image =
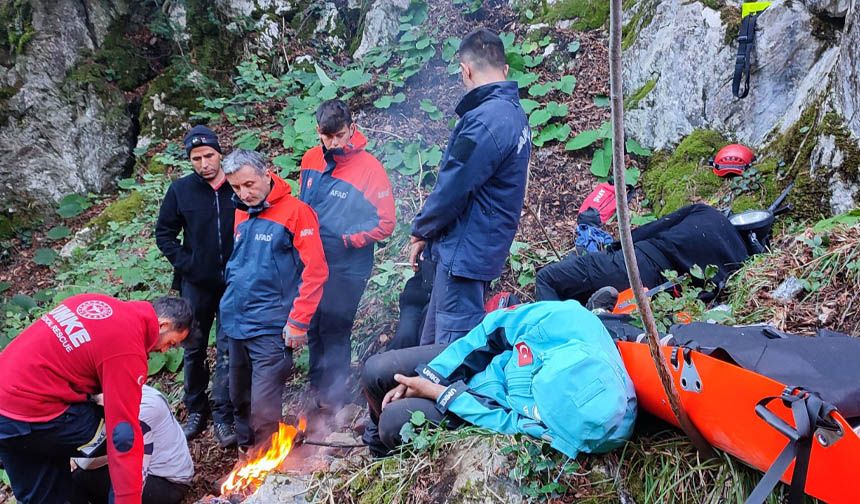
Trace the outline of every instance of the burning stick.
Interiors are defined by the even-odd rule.
[[[277,469],[283,462],[294,446],[298,444],[297,439],[304,431],[306,427],[306,419],[301,417],[297,426],[280,423],[277,433],[273,433],[268,449],[258,449],[239,467],[233,470],[227,477],[221,487],[221,495],[253,493],[269,473]]]

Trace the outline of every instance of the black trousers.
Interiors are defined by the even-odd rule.
[[[347,383],[349,378],[351,367],[351,333],[357,309],[367,283],[367,277],[345,275],[340,272],[332,272],[324,288],[324,293],[308,330],[309,364],[309,377],[311,385],[318,392],[320,400],[335,407],[351,401]]]
[[[93,470],[77,469],[71,473],[74,484],[74,493],[70,504],[105,504],[109,502],[109,495],[111,483],[108,467],[104,466]],[[150,474],[145,478],[142,497],[142,504],[179,504],[189,490],[190,486],[172,482],[164,478]]]
[[[47,422],[21,422],[0,415],[0,458],[10,479],[13,492],[18,502],[29,504],[65,504],[72,494],[73,484],[69,462],[71,457],[79,455],[77,448],[93,440],[103,415],[103,409],[93,403],[72,404],[63,414]]]
[[[547,265],[538,272],[536,280],[536,297],[538,301],[575,299],[584,305],[595,291],[606,286],[611,286],[621,291],[630,287],[622,250],[612,252],[594,253],[578,257],[575,253],[567,256],[561,261]],[[643,283],[650,288],[665,282],[661,272],[672,267],[665,258],[654,259],[638,248],[635,248],[640,273]]]
[[[361,380],[362,389],[368,402],[370,417],[370,423],[366,425],[363,441],[375,456],[384,456],[401,444],[400,431],[403,425],[409,422],[413,411],[422,411],[430,422],[437,425],[446,419],[446,427],[454,428],[462,424],[462,420],[453,415],[440,413],[436,408],[435,401],[421,398],[405,398],[389,403],[383,411],[381,404],[385,394],[398,385],[393,375],[417,376],[415,368],[430,361],[446,348],[447,344],[435,344],[389,351],[375,355],[368,359],[363,370]]]
[[[419,270],[406,283],[399,297],[399,304],[400,314],[395,334],[387,346],[388,350],[407,348],[420,345],[420,340],[430,301],[435,275],[435,264],[429,258],[418,258]]]
[[[207,413],[210,409],[208,402],[206,391],[209,384],[210,372],[207,360],[207,350],[210,331],[219,309],[220,300],[224,292],[224,287],[200,287],[183,279],[181,287],[181,294],[191,305],[198,328],[189,335],[183,343],[184,353],[184,403],[189,412]],[[219,315],[216,327],[216,360],[215,371],[212,383],[212,412],[215,423],[233,424],[233,410],[230,398],[228,378],[229,369],[228,340],[221,327]]]
[[[247,448],[267,440],[271,434],[278,430],[278,425],[282,418],[282,405],[285,382],[292,368],[292,350],[286,347],[281,334],[260,336],[244,339],[229,338],[230,376],[230,387],[231,397],[234,408],[234,425],[239,447]]]

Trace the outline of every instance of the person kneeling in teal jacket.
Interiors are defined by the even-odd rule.
[[[550,442],[552,447],[570,457],[575,457],[581,452],[605,452],[621,446],[630,436],[635,422],[636,400],[633,384],[612,339],[599,319],[575,300],[537,302],[494,311],[464,337],[448,345],[432,345],[389,351],[369,358],[362,373],[362,386],[369,403],[370,417],[363,439],[374,455],[384,456],[401,444],[400,431],[414,411],[422,411],[430,422],[452,428],[468,423],[506,434],[524,433]]]

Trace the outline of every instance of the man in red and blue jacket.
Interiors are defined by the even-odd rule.
[[[229,338],[230,390],[234,411],[237,444],[243,451],[277,431],[281,418],[283,386],[292,366],[292,352],[303,347],[307,340],[307,331],[321,298],[328,270],[319,234],[319,225],[314,210],[291,195],[289,184],[272,172],[263,156],[253,151],[238,149],[223,159],[222,167],[235,194],[236,214],[233,252],[226,268],[227,287],[220,306],[223,327]]]
[[[107,455],[114,502],[118,504],[140,504],[142,496],[144,442],[138,418],[143,384],[147,375],[147,360],[149,351],[164,351],[185,340],[193,321],[192,309],[185,299],[162,297],[153,302],[137,301],[124,302],[102,294],[81,294],[67,298],[28,327],[0,353],[0,455],[17,501],[24,503],[66,503],[71,496],[73,482],[69,463],[70,457],[81,456],[80,449],[98,441],[100,431],[107,435]],[[104,393],[104,408],[89,399],[99,393]]]
[[[345,386],[350,368],[350,335],[357,308],[373,266],[374,243],[389,237],[395,227],[395,207],[390,182],[381,163],[365,150],[366,138],[356,128],[347,105],[342,100],[330,100],[321,104],[316,113],[317,129],[321,144],[306,152],[301,162],[301,199],[316,211],[320,224],[320,233],[330,273],[319,308],[309,328],[310,380],[319,402],[335,408],[347,401]]]

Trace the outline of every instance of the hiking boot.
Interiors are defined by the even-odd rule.
[[[223,448],[227,448],[236,444],[237,438],[232,425],[225,423],[214,423],[214,433],[220,447]]]
[[[183,430],[186,440],[192,440],[203,432],[206,428],[209,416],[201,412],[192,412],[189,413],[183,426]]]
[[[612,310],[616,305],[619,293],[614,287],[608,286],[599,289],[591,295],[587,302],[585,308],[591,311],[596,310],[604,310],[608,312]]]

